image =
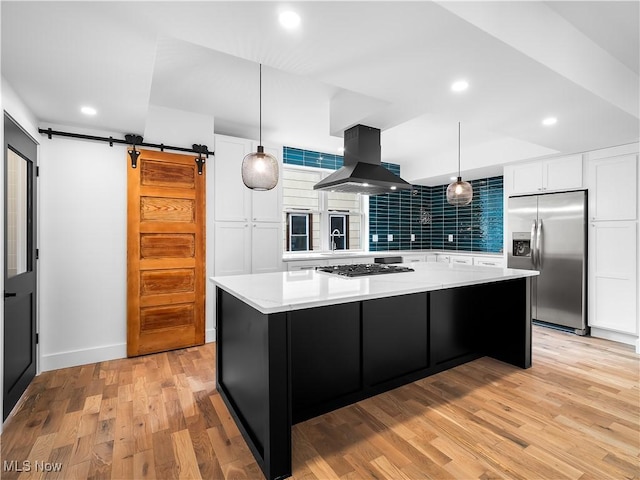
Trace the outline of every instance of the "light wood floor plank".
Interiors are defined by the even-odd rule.
[[[593,480],[640,479],[640,358],[631,347],[604,340],[573,335],[535,326],[533,340],[533,367],[525,371],[486,357],[293,426],[293,478],[298,480],[437,479],[491,479],[495,478]],[[215,343],[198,347],[129,359],[121,359],[43,373],[35,378],[4,427],[1,442],[1,460],[21,465],[25,460],[61,464],[60,472],[19,472],[11,469],[0,472],[3,480],[34,478],[59,479],[237,479],[258,480],[264,477],[215,388]]]

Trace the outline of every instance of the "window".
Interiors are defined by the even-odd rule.
[[[312,250],[311,235],[310,236],[311,214],[299,214],[289,213],[287,222],[288,236],[288,251],[307,251]]]
[[[330,241],[329,245],[331,250],[344,250],[348,249],[348,216],[343,214],[329,214],[329,229]]]
[[[318,191],[313,189],[314,185],[331,172],[320,168],[285,165],[282,172],[284,217],[285,225],[285,241],[284,250],[293,252],[300,251],[363,250],[363,240],[366,236],[364,231],[364,201],[367,197],[352,193]]]

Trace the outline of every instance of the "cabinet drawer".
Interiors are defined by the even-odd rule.
[[[472,265],[473,263],[473,259],[472,257],[462,256],[451,256],[450,263],[453,264],[457,264]]]
[[[483,266],[501,267],[500,268],[504,267],[504,263],[503,259],[499,258],[491,259],[493,258],[479,257],[474,257],[474,265]]]
[[[320,261],[298,262],[289,262],[287,268],[288,271],[315,270],[314,269],[319,266],[326,266],[328,262],[327,261],[319,260]]]

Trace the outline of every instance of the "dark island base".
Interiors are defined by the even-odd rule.
[[[531,367],[530,278],[511,280],[271,314],[263,314],[221,289],[217,287],[217,388],[267,479],[285,478],[291,475],[291,425],[481,357],[489,356],[522,368]]]

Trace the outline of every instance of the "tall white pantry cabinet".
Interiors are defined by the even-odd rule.
[[[587,239],[588,243],[587,312],[591,335],[633,345],[640,354],[640,327],[638,277],[640,271],[638,238],[638,216],[640,209],[638,155],[639,147],[636,143],[579,154],[505,166],[504,175],[505,212],[507,212],[508,196],[515,195],[586,189],[588,196]],[[506,237],[508,231],[507,218],[505,214],[505,244],[511,240]]]
[[[267,191],[255,191],[247,188],[242,181],[241,168],[243,158],[249,153],[256,150],[257,142],[250,140],[221,135],[215,135],[214,185],[214,276],[282,271],[283,267],[282,260],[282,208],[281,181],[274,189]],[[274,155],[279,161],[282,169],[282,148],[265,145],[265,151]]]
[[[585,182],[589,193],[588,218],[589,268],[588,286],[589,290],[589,323],[592,335],[635,344],[636,351],[640,351],[638,316],[638,273],[640,269],[638,262],[638,215],[639,211],[638,184],[638,144],[591,152],[585,155]]]

